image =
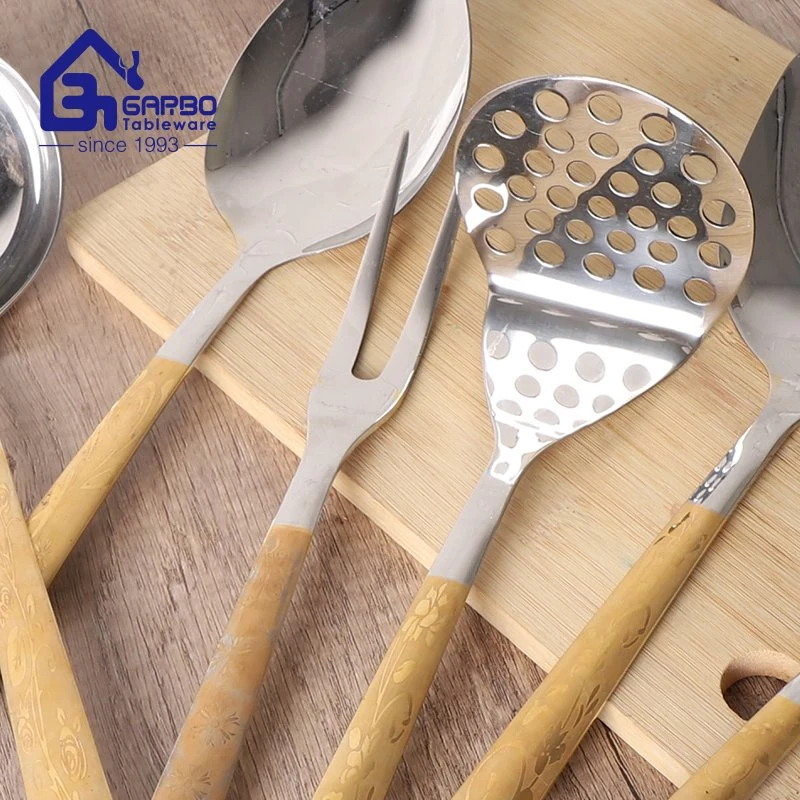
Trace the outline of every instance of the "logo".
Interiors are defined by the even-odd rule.
[[[140,95],[145,83],[140,71],[140,50],[132,50],[128,62],[96,30],[88,29],[60,55],[42,75],[40,82],[40,126],[48,131],[88,133],[96,131],[169,132],[192,131],[203,132],[215,130],[216,97],[208,95]],[[74,68],[77,61],[90,49],[114,72],[130,92],[118,97],[100,92],[96,74]],[[61,143],[62,148],[77,146],[80,152],[125,152],[128,142],[124,139],[89,137],[74,143]],[[178,149],[178,138],[173,135],[138,137],[133,143],[140,150],[151,152],[168,152]],[[77,93],[65,93],[58,101],[57,94],[60,85]]]
[[[108,64],[132,90],[137,91],[143,88],[144,82],[138,72],[140,54],[138,50],[132,51],[132,63],[129,68],[125,65],[121,56],[92,28],[82,34],[53,64],[41,77],[40,86],[41,110],[41,125],[44,130],[55,131],[90,131],[98,127],[98,117],[102,113],[105,130],[116,131],[118,123],[118,110],[116,97],[99,94],[97,78],[89,72],[69,72],[69,68],[89,49],[94,49],[98,56]],[[60,77],[65,87],[79,88],[83,91],[78,95],[67,95],[62,100],[63,108],[82,112],[77,116],[59,116],[56,110],[55,88]]]

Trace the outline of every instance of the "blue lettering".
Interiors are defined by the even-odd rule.
[[[179,101],[177,97],[168,95],[169,96],[162,96],[161,101],[161,107],[160,114],[165,115],[169,114],[170,116],[174,115],[175,110],[179,105]]]
[[[216,97],[211,96],[204,96],[199,99],[199,110],[202,115],[208,116],[212,116],[216,113],[217,105]]]
[[[122,105],[123,115],[128,116],[135,116],[140,113],[139,96],[130,95],[123,98]]]

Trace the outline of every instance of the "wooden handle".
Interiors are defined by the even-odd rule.
[[[680,789],[672,796],[672,800],[749,800],[765,780],[800,741],[800,697],[793,699],[780,693],[766,705],[731,739]]]
[[[314,796],[314,800],[381,800],[385,797],[422,704],[469,593],[468,585],[428,575],[416,597],[406,618],[383,660]]]
[[[26,795],[29,800],[110,800],[111,796],[90,728],[38,565],[4,451],[0,448],[0,671],[19,758]]]
[[[539,800],[545,797],[580,742],[723,525],[724,517],[688,502],[633,567],[546,678],[455,796],[455,800]]]
[[[196,797],[205,800],[221,800],[225,798],[256,703],[279,630],[298,580],[311,538],[311,532],[303,528],[275,525],[268,534],[215,653],[154,794],[152,800],[185,800]]]
[[[190,369],[188,365],[156,357],[113,407],[59,477],[30,516],[28,525],[45,582],[49,585],[116,482],[148,432]]]

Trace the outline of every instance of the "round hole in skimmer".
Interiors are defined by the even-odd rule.
[[[590,213],[599,220],[607,220],[613,218],[616,214],[616,208],[610,199],[601,195],[596,195],[590,198],[587,205]]]
[[[714,161],[707,156],[699,153],[692,153],[683,157],[681,161],[681,170],[686,177],[693,182],[700,185],[707,185],[714,181],[718,173],[718,169]]]
[[[713,269],[723,269],[728,267],[732,262],[732,256],[730,250],[724,245],[717,242],[709,241],[703,243],[699,249],[700,260],[707,266]]]
[[[682,241],[687,241],[696,237],[698,233],[698,229],[693,220],[685,216],[675,216],[670,219],[667,224],[667,228],[670,233],[678,239]]]
[[[545,212],[539,209],[531,209],[525,213],[525,221],[527,225],[534,233],[543,234],[550,233],[553,229],[554,225],[553,218]]]
[[[540,240],[534,246],[534,251],[539,261],[546,266],[551,267],[559,267],[564,263],[566,256],[562,247],[556,243],[550,240]]]
[[[622,197],[629,198],[637,194],[639,190],[639,184],[635,177],[630,173],[623,171],[618,171],[613,173],[609,180],[609,184],[613,192]]]
[[[661,263],[666,264],[672,264],[677,260],[678,254],[677,249],[671,243],[662,241],[655,241],[649,244],[648,250],[652,258]]]
[[[619,153],[619,145],[613,137],[605,133],[595,133],[590,136],[589,141],[589,145],[591,150],[597,157],[601,158],[610,159],[616,157]]]
[[[613,277],[616,271],[616,268],[612,260],[606,255],[599,253],[591,253],[583,259],[583,265],[588,274],[599,280],[607,280]]]
[[[594,170],[590,165],[583,161],[573,161],[568,164],[567,169],[567,174],[572,181],[580,186],[589,186],[595,183],[596,179],[596,174]]]
[[[570,107],[568,101],[560,94],[553,90],[547,89],[538,92],[534,98],[534,106],[541,116],[551,121],[561,122],[569,115]]]
[[[710,224],[716,227],[723,228],[728,227],[734,224],[736,220],[736,213],[733,207],[725,201],[720,199],[714,199],[707,202],[702,209],[702,214],[705,220]]]
[[[716,299],[716,291],[713,285],[709,282],[700,278],[690,278],[684,285],[684,291],[688,299],[695,304],[703,306],[710,304]]]
[[[594,233],[592,228],[584,219],[573,219],[568,222],[566,226],[566,232],[570,239],[578,244],[584,245],[590,243],[594,237]]]
[[[492,227],[487,230],[484,236],[487,245],[494,251],[499,254],[506,255],[512,253],[516,247],[516,242],[512,234],[503,228],[499,227]]]
[[[632,207],[628,212],[628,217],[629,221],[633,226],[642,230],[646,230],[655,227],[657,220],[653,211],[645,206],[638,205]]]
[[[636,242],[633,236],[628,232],[620,230],[612,230],[607,237],[607,242],[611,248],[620,253],[629,254],[636,248]]]
[[[640,125],[640,129],[645,138],[652,143],[660,145],[668,144],[674,141],[677,135],[675,127],[671,121],[665,116],[658,114],[652,114],[643,118]]]
[[[480,187],[475,190],[473,197],[475,204],[483,210],[493,213],[498,213],[504,210],[506,206],[505,198],[499,192],[492,188],[488,187]]]
[[[681,203],[682,197],[678,188],[670,182],[662,181],[653,186],[651,193],[654,200],[663,207],[668,208],[675,208]]]
[[[523,175],[512,175],[507,181],[507,186],[510,193],[513,197],[521,201],[528,202],[534,199],[536,195],[536,186],[530,179]]]
[[[569,152],[574,148],[574,139],[571,133],[563,127],[553,127],[546,130],[544,134],[544,140],[551,149],[561,154]]]
[[[665,163],[663,157],[657,152],[651,148],[644,147],[638,150],[633,157],[634,163],[638,170],[644,174],[652,176],[661,173],[665,167]]]
[[[617,100],[613,96],[602,93],[594,96],[588,101],[588,108],[592,117],[599,122],[606,124],[613,124],[619,121],[622,117],[622,108]]]
[[[526,132],[527,128],[526,124],[520,114],[515,111],[508,109],[496,111],[492,118],[493,125],[498,134],[509,139],[518,139]]]
[[[660,270],[647,266],[641,266],[634,270],[633,276],[636,283],[640,288],[647,292],[658,292],[664,289],[666,282],[663,274]]]
[[[554,207],[560,211],[569,211],[575,208],[577,202],[575,196],[567,187],[556,185],[547,190],[547,198]]]
[[[494,145],[482,143],[477,145],[473,153],[473,158],[477,166],[484,171],[492,173],[500,171],[505,165],[505,158],[501,150]]]
[[[528,151],[524,158],[524,162],[527,169],[533,174],[538,177],[546,177],[552,174],[554,170],[554,163],[552,157],[541,149]]]

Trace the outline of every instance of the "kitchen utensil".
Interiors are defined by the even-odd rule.
[[[752,267],[732,305],[732,318],[746,342],[769,370],[772,392],[761,415],[686,503],[610,596],[456,795],[457,800],[519,798],[524,791],[527,800],[542,799],[660,620],[754,480],[800,420],[800,264],[797,253],[797,232],[790,212],[800,200],[796,177],[800,156],[795,133],[800,117],[796,96],[800,82],[800,59],[796,59],[781,78],[757,125],[740,164],[747,179],[756,212],[756,236]],[[739,228],[739,210],[726,198],[727,203],[716,203],[704,216],[716,240],[719,231]]]
[[[385,794],[421,704],[490,541],[522,473],[532,460],[555,442],[607,416],[662,380],[694,353],[703,336],[728,306],[746,270],[752,247],[752,211],[747,189],[732,159],[708,133],[686,116],[650,95],[608,80],[566,77],[525,80],[501,88],[478,103],[463,131],[456,158],[456,187],[462,214],[488,272],[490,291],[484,330],[486,387],[497,443],[490,463],[435,562],[353,720],[315,796],[319,800],[337,797],[380,800]],[[721,202],[736,215],[724,225],[712,226],[706,217]]]
[[[341,325],[309,400],[307,445],[304,456],[259,554],[180,735],[153,800],[177,800],[196,795],[212,800],[225,798],[276,639],[297,581],[322,505],[339,468],[352,450],[393,414],[410,386],[429,331],[460,221],[456,199],[452,197],[436,245],[408,319],[394,351],[380,377],[367,381],[355,377],[353,372],[367,326],[383,262],[408,147],[406,133]]]
[[[700,770],[672,796],[672,800],[750,800],[762,784],[784,759],[800,742],[800,676],[789,683],[713,756],[706,762]]]
[[[38,566],[5,452],[0,444],[0,670],[5,698],[16,742],[26,794],[30,800],[44,800],[55,797],[94,800],[111,797],[82,702]],[[51,246],[60,220],[62,173],[55,137],[38,126],[39,101],[25,82],[9,65],[0,59],[0,314],[7,310],[37,272]]]
[[[437,164],[454,129],[466,93],[470,62],[470,30],[465,0],[375,0],[359,3],[318,3],[313,0],[285,0],[276,7],[246,47],[220,98],[215,129],[209,136],[205,166],[207,187],[219,212],[224,216],[239,241],[242,255],[161,348],[154,359],[104,419],[30,516],[29,525],[47,582],[51,580],[149,430],[198,357],[254,285],[264,274],[288,261],[343,245],[364,235],[370,228],[400,133],[410,129],[410,150],[398,206],[403,207],[421,188]]]

